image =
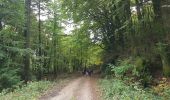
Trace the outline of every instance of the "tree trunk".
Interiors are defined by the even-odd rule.
[[[30,35],[31,35],[30,31],[31,17],[30,19],[31,15],[30,17],[31,11],[31,6],[30,8],[31,4],[31,0],[26,0],[25,3],[25,28],[24,33],[26,42],[25,40],[25,49],[29,50],[30,48]],[[26,52],[26,54],[24,58],[24,71],[23,69],[24,72],[23,73],[24,77],[23,75],[25,83],[27,83],[30,79],[31,81],[30,66],[30,59],[31,61],[30,57],[30,53]]]
[[[38,79],[41,80],[42,76],[42,52],[41,45],[42,47],[41,40],[41,7],[40,9],[41,5],[40,2],[41,4],[41,0],[39,0],[38,3],[38,14],[39,20],[38,24],[39,36],[39,59],[40,57],[39,62],[39,72]]]
[[[161,0],[152,0],[153,4],[153,8],[155,15],[155,20],[160,20],[162,15],[161,12]]]
[[[2,29],[3,28],[1,18],[0,20],[0,32]]]
[[[169,77],[170,77],[170,63],[169,59],[165,56],[166,57],[162,57],[163,71],[164,76]],[[168,56],[169,56],[169,55],[168,54]]]
[[[54,12],[54,21],[53,34],[53,62],[54,74],[56,77],[57,73],[57,63],[56,65],[57,61],[55,57],[57,57],[57,52],[56,48],[57,44],[57,38],[56,29],[57,25],[56,18],[56,12]]]
[[[139,1],[140,0],[135,0],[136,5],[136,9],[138,18],[138,20],[141,20],[142,19],[141,8]]]
[[[169,42],[170,34],[169,36],[170,30],[170,18],[169,20],[170,16],[170,1],[168,0],[162,0],[161,5],[162,11],[161,9],[162,13],[162,17],[164,28],[164,30],[167,30],[165,31],[166,37],[166,41],[165,41],[167,45],[168,43],[167,49],[168,47],[167,51],[165,51],[166,56],[165,54],[163,58],[162,56],[162,62],[163,60],[162,64],[163,62],[163,72],[165,76],[170,76],[170,52],[169,54],[170,50],[170,45],[169,47],[170,43],[170,40]]]
[[[170,29],[170,18],[169,20],[170,16],[170,0],[162,0],[162,16],[165,28],[167,29],[165,30],[169,30],[167,32],[169,35]]]

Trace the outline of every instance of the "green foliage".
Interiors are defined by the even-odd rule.
[[[49,81],[40,81],[38,82],[30,82],[26,85],[21,87],[21,88],[19,87],[12,92],[9,92],[9,93],[4,90],[4,91],[0,93],[0,99],[9,100],[34,100],[39,99],[37,98],[48,89],[54,85],[54,83]]]
[[[142,85],[150,82],[151,78],[148,68],[153,69],[148,59],[154,58],[156,54],[161,55],[163,70],[165,76],[170,76],[170,67],[169,40],[169,27],[170,21],[167,7],[161,7],[165,3],[170,4],[168,2],[157,0],[153,0],[150,2],[147,0],[49,0],[40,0],[39,5],[36,0],[32,0],[30,11],[24,3],[28,3],[23,0],[0,0],[0,71],[1,89],[12,87],[17,84],[25,77],[29,78],[30,73],[42,78],[43,74],[59,74],[65,72],[71,72],[79,70],[85,67],[90,67],[93,65],[102,65],[106,75],[107,74],[112,75],[113,72],[116,77],[122,77],[130,75],[141,81]],[[116,64],[115,61],[119,58],[125,58],[130,56],[134,59],[127,59],[120,61]],[[72,29],[69,33],[64,31],[65,28],[70,30],[69,24]],[[155,45],[158,43],[157,52],[155,49]],[[24,62],[24,58],[29,58],[25,63]],[[48,17],[45,21],[42,16]],[[36,13],[39,7],[40,12]],[[106,66],[109,63],[115,64]],[[40,16],[40,20],[36,18]],[[31,26],[29,31],[28,26]],[[23,26],[25,22],[27,25]],[[28,14],[28,16],[24,15]]]
[[[4,68],[0,70],[0,90],[10,88],[15,88],[13,87],[21,83],[20,77],[21,76],[17,75],[18,71],[18,69]]]
[[[63,10],[69,18],[71,17],[75,24],[81,23],[85,24],[85,22],[88,22],[87,28],[83,28],[83,31],[87,30],[96,36],[95,40],[101,45],[103,46],[104,51],[102,56],[104,65],[110,63],[112,63],[112,59],[116,60],[117,57],[126,56],[134,56],[132,57],[140,56],[148,58],[146,59],[154,58],[155,54],[155,44],[164,41],[167,43],[169,42],[169,35],[166,36],[166,33],[169,33],[169,28],[164,28],[169,26],[169,21],[166,16],[168,12],[167,7],[162,8],[166,10],[161,10],[161,5],[168,2],[157,0],[152,0],[152,2],[148,1],[136,0],[90,0],[92,1],[84,0],[75,0],[77,1],[68,0],[66,1],[63,1]],[[138,70],[143,70],[143,65],[141,66],[137,66],[136,72],[141,72]],[[170,68],[169,66],[165,68],[166,72]],[[143,63],[143,61],[138,61],[135,63]],[[82,28],[83,26],[79,28]],[[91,2],[96,2],[94,3]],[[162,23],[167,23],[165,24]]]
[[[145,68],[144,61],[143,59],[138,57],[137,59],[136,57],[135,64],[135,69],[138,73],[139,72],[137,75],[136,73],[137,76],[141,75],[139,73],[142,73]]]
[[[21,80],[21,75],[19,74],[21,71],[21,57],[28,51],[24,49],[21,49],[22,41],[20,41],[21,37],[20,37],[18,32],[11,31],[15,28],[11,26],[6,26],[6,28],[0,31],[1,44],[0,45],[0,64],[1,62],[0,69],[0,92],[3,89],[9,88],[13,88],[15,85],[20,84]]]
[[[133,60],[129,58],[129,59],[120,60],[118,61],[116,66],[111,64],[109,64],[109,67],[112,69],[110,69],[114,74],[117,78],[119,78],[123,79],[125,77],[131,78],[135,79],[135,80],[140,82],[144,87],[147,87],[150,83],[151,85],[152,78],[147,69],[147,63],[142,60],[144,59],[140,58],[136,58],[135,61],[131,61]]]
[[[139,88],[139,86],[135,84],[124,84],[127,83],[121,80],[115,79],[109,80],[105,79],[101,79],[103,80],[99,80],[101,81],[99,82],[103,92],[102,91],[104,98],[102,99],[107,100],[163,100],[163,98],[156,95],[155,95],[149,91],[148,90],[146,91],[141,88]]]
[[[170,45],[169,44],[159,43],[158,42],[157,47],[158,51],[162,59],[163,68],[163,72],[165,76],[170,76],[170,52],[169,48],[170,50]]]
[[[108,76],[113,75],[113,72],[111,71],[112,67],[112,64],[107,64],[109,65],[103,65],[102,68],[105,68],[101,70],[105,70],[104,75]],[[105,67],[106,66],[108,67]]]
[[[165,99],[170,99],[169,95],[170,93],[170,87],[166,88],[165,88],[163,92],[163,95]]]
[[[144,87],[147,87],[150,83],[151,85],[152,77],[153,76],[151,76],[149,71],[148,70],[148,66],[149,68],[148,63],[150,62],[147,62],[147,60],[143,58],[139,57],[137,57],[134,62],[134,64],[133,75],[137,77]]]
[[[111,65],[110,65],[112,69],[111,71],[113,71],[116,77],[122,77],[126,75],[127,74],[131,74],[132,69],[133,71],[134,66],[133,65],[128,63],[127,60],[123,60],[125,61],[119,61],[118,65],[117,66]]]

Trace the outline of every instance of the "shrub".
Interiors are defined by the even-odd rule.
[[[168,77],[169,75],[170,77],[170,45],[169,44],[159,43],[157,45],[157,49],[161,57],[163,66],[163,72],[164,76]]]
[[[163,98],[152,93],[153,92],[143,90],[142,88],[139,88],[139,86],[135,84],[127,85],[123,80],[115,79],[110,80],[104,79],[103,79],[99,81],[101,88],[103,92],[103,96],[104,98],[102,99],[107,100],[163,100]]]
[[[21,83],[20,78],[17,74],[18,70],[19,69],[14,69],[16,70],[12,69],[14,70],[8,68],[4,68],[0,70],[0,91],[3,89],[12,88],[16,85],[20,83]]]
[[[138,59],[137,57],[134,63],[135,68],[136,72],[137,72],[139,73],[134,73],[138,76],[140,76],[140,72],[141,74],[145,68],[144,61],[143,59],[138,57]]]
[[[130,73],[133,67],[133,65],[129,64],[125,65],[121,65],[117,66],[112,65],[112,70],[114,73],[116,77],[122,77],[126,75],[127,73],[128,75],[128,71]]]
[[[152,79],[152,78],[148,70],[149,66],[148,67],[149,63],[146,59],[139,57],[137,57],[134,63],[134,67],[133,71],[132,71],[134,76],[137,77],[143,86],[146,87],[151,83]]]
[[[110,71],[114,72],[115,76],[118,77],[122,77],[126,75],[131,74],[132,70],[133,70],[134,66],[130,63],[131,59],[127,59],[123,60],[119,60],[117,64],[118,65],[114,65],[110,64],[108,65],[113,69]]]
[[[134,80],[138,81],[145,87],[149,86],[150,82],[151,84],[152,79],[151,75],[149,73],[148,68],[147,68],[149,64],[148,64],[147,60],[146,60],[143,58],[140,57],[136,58],[133,62],[133,60],[129,58],[130,59],[119,60],[116,65],[109,64],[108,67],[109,68],[111,68],[111,70],[117,78],[124,78],[124,76],[126,76],[130,79],[136,79]]]
[[[109,76],[113,74],[112,70],[111,72],[112,67],[111,69],[112,65],[111,67],[112,64],[107,64],[109,65],[103,65],[101,70],[104,70],[104,74],[103,72],[104,76]]]

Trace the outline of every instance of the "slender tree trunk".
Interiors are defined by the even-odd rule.
[[[52,42],[48,45],[50,45],[50,54],[49,52],[50,57],[48,61],[48,68],[49,74],[50,72],[51,74],[50,69],[53,69],[53,57],[54,59],[53,54],[53,39]]]
[[[42,55],[42,51],[41,46],[42,46],[41,39],[41,7],[40,9],[41,5],[40,2],[41,4],[41,0],[39,0],[38,3],[38,16],[39,20],[38,24],[39,36],[39,59],[40,57],[39,62],[39,72],[38,79],[41,80],[42,76],[42,57],[41,59]]]
[[[161,0],[152,0],[153,4],[153,8],[155,15],[155,20],[160,20],[162,16],[161,11]]]
[[[31,34],[30,30],[31,18],[30,19],[31,15],[30,17],[31,11],[31,6],[30,8],[31,4],[31,0],[25,0],[25,28],[24,33],[26,41],[25,42],[25,49],[29,50],[30,48],[30,36]],[[23,69],[24,73],[23,71],[24,75],[23,73],[25,82],[26,84],[30,79],[31,81],[30,66],[30,62],[31,58],[30,57],[30,53],[27,52],[24,58],[24,71]]]
[[[170,0],[162,0],[161,6],[162,8],[162,16],[164,24],[164,28],[165,27],[167,31],[166,31],[168,35],[170,32]]]
[[[56,77],[57,73],[57,67],[56,62],[57,64],[57,59],[54,57],[57,57],[57,52],[56,48],[57,44],[57,37],[56,30],[57,24],[56,19],[57,15],[56,17],[56,12],[54,12],[54,21],[53,34],[53,52],[54,50],[53,54],[54,52],[53,57],[53,62],[54,74]]]
[[[170,1],[168,0],[162,0],[161,3],[161,9],[162,13],[161,11],[162,17],[164,28],[164,30],[167,30],[165,31],[164,32],[166,36],[164,36],[168,38],[164,39],[165,41],[166,39],[165,43],[169,45],[166,46],[167,50],[164,51],[165,54],[162,58],[163,68],[163,72],[165,76],[169,76],[170,78],[170,52],[169,54],[170,50],[170,39],[169,41],[170,35],[170,18],[169,20],[170,16]]]
[[[139,1],[140,0],[135,0],[136,4],[136,8],[137,12],[138,20],[141,20],[142,19],[141,8]]]
[[[85,67],[83,65],[83,49],[82,51],[83,47],[82,49],[82,43],[81,45],[80,56],[81,56],[80,63],[81,68]]]
[[[0,32],[3,28],[1,19],[0,18]]]

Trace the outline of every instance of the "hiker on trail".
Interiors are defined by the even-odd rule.
[[[82,73],[84,75],[86,75],[86,71],[88,70],[84,69]]]
[[[92,70],[88,70],[88,74],[90,77],[93,73],[93,70],[91,69]]]
[[[89,76],[89,71],[85,68],[82,73],[84,76]]]
[[[91,70],[89,69],[84,69],[82,73],[84,76],[91,76],[93,72],[92,68]]]
[[[89,76],[89,73],[87,69],[85,75],[85,76]]]

